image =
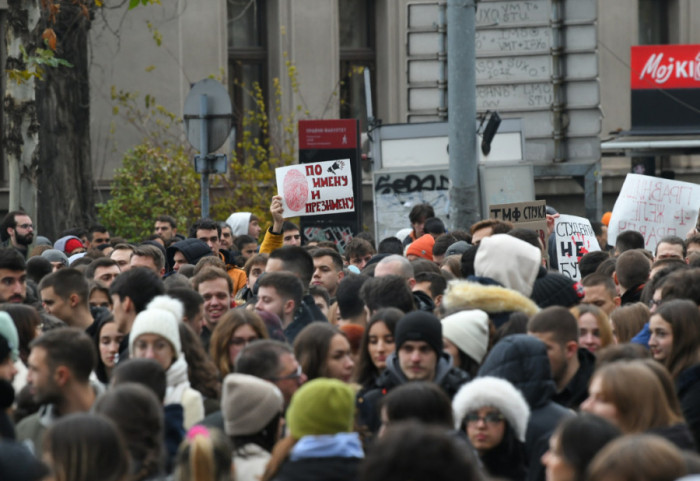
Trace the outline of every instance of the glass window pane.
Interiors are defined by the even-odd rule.
[[[227,0],[229,48],[254,47],[262,46],[261,24],[260,19],[261,19],[259,2],[254,0]]]
[[[340,48],[364,48],[371,47],[369,31],[368,0],[339,0],[339,32]]]
[[[374,67],[373,62],[341,62],[340,110],[340,118],[355,118],[360,120],[360,125],[361,131],[367,131],[367,120],[366,97],[363,72],[365,68],[369,69],[371,73],[370,79],[374,79]]]
[[[669,43],[668,18],[667,2],[664,0],[639,0],[638,9],[639,7],[639,44],[644,45],[665,44]]]

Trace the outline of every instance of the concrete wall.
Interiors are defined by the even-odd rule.
[[[112,88],[140,95],[139,104],[144,107],[143,97],[150,95],[168,110],[180,116],[190,84],[212,75],[224,81],[227,74],[227,41],[225,0],[177,0],[127,11],[126,2],[119,8],[105,8],[99,11],[92,28],[90,48],[91,62],[91,129],[93,160],[96,178],[102,180],[111,179],[124,153],[132,146],[140,143],[145,133],[143,129],[126,122],[122,115],[113,115],[114,102],[111,97]],[[153,37],[154,30],[162,34],[162,44],[158,46]],[[149,32],[148,22],[153,25]]]

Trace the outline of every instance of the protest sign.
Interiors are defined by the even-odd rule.
[[[349,159],[341,159],[328,161],[277,168],[276,175],[278,194],[283,197],[284,218],[298,216],[331,214],[355,211],[351,165]]]
[[[535,231],[539,236],[545,246],[547,245],[546,203],[544,200],[493,205],[489,205],[489,217],[513,223],[515,227],[529,229]]]
[[[578,265],[580,258],[588,252],[599,251],[600,248],[589,220],[585,218],[569,215],[560,215],[555,221],[555,226],[554,230],[555,236],[558,265],[556,266],[560,273],[566,275],[570,278],[577,281],[581,279]]]
[[[688,231],[694,228],[700,204],[700,185],[654,177],[628,173],[614,207],[608,228],[608,243],[614,246],[618,234],[627,230],[638,231],[644,236],[646,249],[654,252],[659,241],[665,236],[678,236],[684,239]]]

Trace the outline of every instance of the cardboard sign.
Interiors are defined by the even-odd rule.
[[[543,199],[538,201],[533,201],[493,205],[489,205],[489,217],[495,219],[507,221],[513,223],[515,227],[529,229],[537,232],[544,245],[547,245],[546,203]]]
[[[700,203],[700,186],[690,183],[628,173],[614,206],[608,229],[608,244],[615,245],[618,234],[627,230],[639,231],[645,239],[645,248],[653,253],[659,241],[666,236],[678,236],[684,239],[688,231],[694,229]]]
[[[600,248],[595,236],[593,229],[588,219],[570,215],[560,215],[555,221],[555,228],[556,246],[558,262],[557,268],[559,272],[577,281],[581,279],[578,265],[580,258],[588,252],[599,251]]]
[[[299,216],[332,214],[344,212],[353,212],[355,208],[351,164],[349,159],[335,160],[276,168],[276,175],[278,194],[283,197],[284,218]]]

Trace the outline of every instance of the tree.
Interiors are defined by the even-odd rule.
[[[3,137],[10,175],[10,209],[24,208],[33,218],[43,235],[54,237],[62,230],[69,227],[87,225],[95,219],[90,148],[87,44],[91,10],[102,3],[98,0],[8,0],[8,25],[5,42],[8,53],[6,67],[8,80],[4,98]]]

